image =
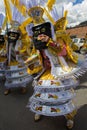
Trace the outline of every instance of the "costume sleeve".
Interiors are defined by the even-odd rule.
[[[59,43],[57,43],[51,39],[49,40],[47,45],[49,50],[54,54],[58,55],[59,56],[65,56],[66,54],[66,47],[64,43],[61,47]]]

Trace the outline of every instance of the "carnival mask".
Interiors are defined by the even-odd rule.
[[[19,32],[11,32],[11,31],[7,33],[8,37],[8,41],[9,43],[13,43],[17,41],[18,40],[20,35]]]
[[[39,35],[44,34],[50,37],[51,38],[52,37],[51,30],[51,24],[48,22],[41,24],[32,28],[33,34],[33,41],[36,49],[40,49],[39,50],[47,48],[46,44],[48,43],[45,42],[40,41],[42,40],[37,39]]]

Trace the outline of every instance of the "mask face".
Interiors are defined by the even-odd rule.
[[[5,35],[0,35],[0,45],[3,45],[5,41],[4,36]]]
[[[7,36],[8,34],[8,41],[9,43],[13,43],[17,41],[20,35],[18,32],[8,32]]]
[[[44,22],[43,16],[44,12],[44,9],[39,6],[35,6],[35,7],[30,8],[28,12],[29,16],[33,19],[33,22],[37,24],[43,22]]]
[[[47,48],[46,44],[48,44],[46,42],[42,42],[42,41],[37,39],[38,35],[44,34],[50,37],[51,38],[52,37],[51,30],[51,24],[49,22],[45,22],[47,23],[41,24],[32,28],[33,34],[33,41],[36,49],[40,50],[43,49]]]

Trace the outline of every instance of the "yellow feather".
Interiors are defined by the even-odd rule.
[[[47,8],[44,8],[44,12],[48,18],[52,23],[54,26],[55,22],[54,19],[53,19],[46,9]]]
[[[55,4],[56,0],[48,0],[47,5],[48,9],[51,10],[52,10],[53,5]]]
[[[12,13],[10,6],[9,0],[4,0],[5,7],[7,20],[10,22],[12,21],[12,14],[11,11]]]
[[[64,12],[64,16],[66,19],[68,12],[66,9]]]
[[[7,17],[5,17],[2,27],[3,31],[5,29],[7,21]]]
[[[23,16],[26,16],[26,7],[23,5],[21,5],[19,0],[11,0],[12,4],[16,7]]]
[[[20,31],[21,29],[22,34],[26,34],[26,30],[25,29],[28,24],[32,22],[32,18],[29,18],[23,22],[19,27]]]

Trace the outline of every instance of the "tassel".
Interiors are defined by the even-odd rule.
[[[53,5],[55,4],[56,0],[48,0],[47,5],[48,9],[51,10],[52,10]]]

